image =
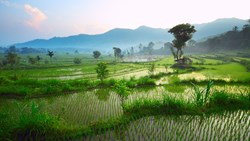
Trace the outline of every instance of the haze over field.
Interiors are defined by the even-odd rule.
[[[176,24],[188,22],[194,24],[198,24],[210,22],[220,18],[231,18],[233,17],[245,20],[249,18],[247,0],[230,1],[222,0],[218,1],[212,0],[201,1],[191,0],[188,1],[174,0],[167,1],[163,0],[149,0],[147,1],[141,0],[83,0],[63,1],[55,0],[51,1],[47,0],[40,1],[22,0],[0,0],[0,15],[1,19],[0,30],[0,45],[4,46],[16,43],[20,43],[36,39],[49,39],[56,36],[59,37],[64,37],[72,35],[85,34],[101,34],[115,28],[124,28],[135,29],[143,25],[144,25],[154,28],[170,28]],[[240,4],[240,8],[236,6]]]

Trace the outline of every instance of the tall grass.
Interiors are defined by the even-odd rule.
[[[15,128],[13,132],[13,137],[19,140],[43,140],[46,138],[46,134],[50,134],[59,128],[60,128],[61,124],[59,119],[50,115],[46,113],[42,113],[40,110],[38,105],[33,102],[32,103],[30,109],[31,110],[25,111],[23,108],[20,113],[19,119]]]
[[[194,97],[193,95],[195,105],[199,107],[206,106],[204,105],[208,104],[209,100],[208,102],[209,99],[211,86],[213,85],[213,82],[211,81],[210,80],[207,84],[206,88],[201,89],[193,83],[190,83],[193,85],[194,93]]]

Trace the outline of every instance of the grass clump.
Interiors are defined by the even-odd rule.
[[[224,91],[215,91],[210,98],[210,106],[219,108],[220,109],[250,109],[250,104],[249,91],[248,94],[241,94],[235,95],[237,94],[231,94],[227,93]]]
[[[202,107],[206,105],[207,103],[208,105],[209,100],[208,102],[210,95],[210,90],[213,83],[214,82],[210,81],[207,83],[207,87],[203,89],[201,89],[197,86],[195,84],[191,83],[193,86],[195,92],[194,93],[194,97],[193,95],[195,105],[199,107]]]
[[[21,111],[19,117],[19,119],[15,128],[14,128],[12,133],[14,138],[18,140],[46,140],[46,136],[48,136],[54,133],[62,127],[61,120],[57,117],[52,116],[46,113],[42,113],[39,106],[33,102],[32,103],[30,106],[30,110],[26,111],[23,108]]]
[[[165,85],[165,90],[169,91],[167,92],[179,93],[183,93],[185,91],[186,87],[181,85],[167,84],[169,85]]]
[[[154,79],[149,78],[151,77],[145,76],[144,77],[140,77],[137,81],[137,85],[140,86],[151,85],[155,85],[155,83]]]

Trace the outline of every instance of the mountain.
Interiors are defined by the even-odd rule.
[[[153,28],[145,26],[142,26],[134,30],[130,29],[123,29],[119,28],[113,29],[105,33],[93,35],[83,34],[66,37],[55,37],[47,40],[43,39],[38,39],[30,41],[23,43],[19,43],[15,45],[18,47],[32,47],[37,48],[60,49],[73,49],[77,48],[86,51],[92,51],[97,49],[100,50],[105,50],[110,49],[115,46],[123,48],[127,48],[140,43],[146,44],[151,41],[155,42],[160,41],[166,42],[170,42],[173,40],[173,36],[167,32],[168,29],[157,28]],[[219,19],[209,23],[198,24],[194,24],[197,31],[194,35],[194,39],[197,40],[203,39],[210,36],[214,36],[225,32],[231,30],[234,26],[238,26],[240,29],[247,22],[244,20],[233,18],[228,19]]]
[[[243,25],[247,24],[247,22],[248,21],[235,18],[226,18],[222,19],[218,19],[212,22],[201,24],[194,24],[195,27],[197,31],[194,35],[193,38],[197,40],[199,40],[213,36],[215,36],[219,34],[221,34],[230,30],[232,30],[233,27],[236,26],[240,29],[244,26]]]
[[[108,48],[112,48],[114,46],[122,47],[122,48],[141,43],[147,43],[151,41],[164,41],[168,40],[172,38],[172,35],[169,34],[166,29],[155,28],[145,27],[147,26],[142,26],[134,30],[130,29],[123,29],[117,28],[109,31],[103,34],[92,35],[82,34],[73,36],[65,37],[55,37],[48,40],[41,39],[37,39],[32,41],[29,41],[24,43],[16,44],[17,47],[21,47],[28,46],[26,47],[47,48],[61,48],[59,49],[66,48],[83,48],[88,51],[89,49],[89,51],[93,50],[97,48],[100,50],[104,50]]]

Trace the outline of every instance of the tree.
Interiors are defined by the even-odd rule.
[[[238,32],[238,26],[234,26],[232,30],[232,31],[237,32]]]
[[[113,47],[114,53],[115,58],[117,59],[118,58],[122,58],[123,57],[121,49],[116,47]]]
[[[42,58],[38,55],[37,54],[36,59],[39,63]]]
[[[4,57],[6,57],[7,63],[11,65],[12,66],[18,64],[19,64],[21,58],[15,53],[14,52],[10,52]]]
[[[76,64],[81,64],[81,59],[79,58],[74,58],[73,62]]]
[[[16,53],[17,51],[16,47],[14,46],[10,46],[8,50],[8,52],[12,53]]]
[[[148,70],[148,74],[151,76],[154,75],[155,68],[155,64],[153,63],[149,66]]]
[[[140,42],[138,49],[139,47],[139,51],[141,54],[143,47],[143,46]]]
[[[97,64],[96,72],[97,74],[97,78],[101,80],[102,83],[104,79],[108,76],[109,72],[107,68],[107,64],[105,62],[101,62]]]
[[[126,82],[122,81],[121,79],[119,82],[118,80],[115,84],[114,89],[121,99],[121,105],[124,111],[124,100],[128,97],[130,90],[128,86],[127,87]]]
[[[134,47],[131,47],[130,52],[131,56],[135,55],[134,54]]]
[[[176,60],[179,61],[177,60],[181,59],[183,53],[182,50],[185,46],[187,41],[191,39],[194,32],[196,32],[195,27],[190,25],[191,24],[188,23],[184,24],[180,24],[175,26],[168,31],[169,33],[173,34],[175,38],[172,42],[173,47],[175,47],[177,49],[176,54]]]
[[[33,65],[36,64],[37,60],[37,58],[34,58],[29,56],[28,58],[28,62]]]
[[[148,46],[147,50],[148,49],[149,56],[150,55],[152,55],[154,43],[153,42],[149,42]]]
[[[53,51],[49,51],[48,49],[48,54],[46,54],[50,57],[50,61],[52,61],[52,56],[53,58],[54,52]]]
[[[101,55],[102,54],[98,51],[94,51],[93,53],[93,57],[96,59],[98,59]]]

